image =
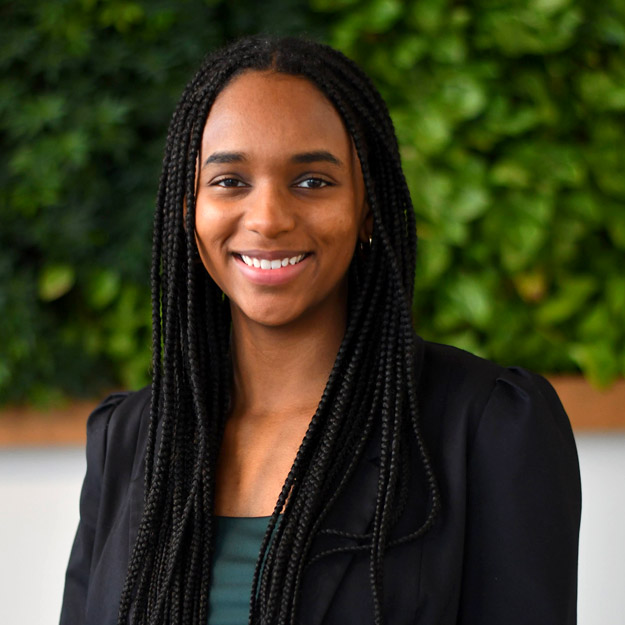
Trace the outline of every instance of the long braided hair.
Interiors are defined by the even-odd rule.
[[[284,624],[295,622],[303,572],[310,562],[309,549],[332,505],[352,475],[368,442],[379,436],[379,468],[375,510],[368,534],[357,536],[352,549],[368,552],[375,622],[382,623],[382,564],[389,535],[407,500],[408,437],[416,442],[428,494],[428,510],[421,524],[393,544],[414,539],[430,529],[440,509],[438,489],[420,430],[415,373],[415,343],[411,315],[416,249],[415,217],[401,166],[397,142],[386,105],[368,77],[352,61],[328,46],[297,38],[248,37],[210,55],[183,92],[169,127],[155,215],[151,280],[153,304],[153,375],[150,425],[147,442],[144,509],[121,598],[118,623],[206,625],[208,614],[208,600],[215,530],[214,507],[216,462],[228,410],[230,386],[230,305],[199,261],[194,234],[197,160],[205,121],[218,94],[236,76],[247,70],[272,71],[308,78],[337,109],[353,141],[361,164],[369,206],[373,216],[373,239],[365,254],[355,252],[350,271],[348,324],[329,380],[274,508],[256,565],[250,602],[250,623]]]

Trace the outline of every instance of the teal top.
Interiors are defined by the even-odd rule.
[[[253,576],[261,545],[270,517],[225,517],[217,516],[214,559],[213,560],[212,582],[209,598],[209,625],[247,625],[249,618],[249,609]]]

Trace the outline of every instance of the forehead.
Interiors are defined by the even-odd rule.
[[[351,151],[351,141],[340,117],[333,105],[319,89],[305,78],[272,72],[248,71],[235,78],[217,97],[207,119],[203,134],[202,151],[221,149],[266,152],[295,152],[301,150],[321,149],[342,152],[343,157]]]

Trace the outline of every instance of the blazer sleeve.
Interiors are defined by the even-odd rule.
[[[116,393],[105,398],[90,415],[87,424],[87,443],[86,447],[87,467],[80,498],[80,520],[68,563],[60,621],[60,625],[79,625],[85,621],[85,608],[89,585],[93,551],[98,517],[104,465],[106,456],[107,432],[111,417],[118,405],[127,397],[128,393]]]
[[[468,491],[466,536],[460,616],[460,625],[572,625],[576,624],[578,542],[581,507],[581,493],[578,458],[570,423],[554,390],[544,378],[520,369],[509,369],[499,377],[479,421],[468,460]]]

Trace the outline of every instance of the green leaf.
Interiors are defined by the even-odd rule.
[[[483,124],[483,128],[489,132],[499,136],[516,136],[524,133],[538,125],[541,120],[541,110],[533,103],[528,104],[523,102],[514,101],[509,97],[504,96],[501,92],[493,93],[485,113]]]
[[[415,179],[412,186],[415,208],[418,215],[425,215],[432,223],[438,223],[442,221],[446,221],[445,217],[446,209],[449,203],[453,189],[451,176],[447,173],[442,171],[418,169],[414,171],[415,175]]]
[[[114,271],[105,269],[101,269],[94,272],[88,281],[87,290],[87,296],[92,307],[97,310],[101,310],[110,304],[116,297],[120,291],[121,281],[119,274]]]
[[[572,359],[577,363],[593,385],[599,388],[606,388],[615,380],[619,373],[620,365],[618,355],[615,351],[613,345],[605,341],[594,341],[590,343],[580,343],[574,344],[570,347],[569,352]]]
[[[494,199],[492,208],[485,216],[483,234],[488,240],[493,241],[493,247],[498,250],[503,265],[507,271],[514,274],[524,269],[537,260],[537,256],[545,243],[549,233],[548,226],[551,222],[554,211],[554,202],[552,197],[528,192],[527,194],[513,193],[503,195]]]
[[[580,94],[585,103],[593,110],[598,111],[621,111],[625,110],[625,86],[623,83],[624,76],[614,76],[605,72],[594,71],[582,73],[579,78],[579,88]]]
[[[520,273],[514,276],[513,281],[518,293],[525,302],[532,303],[536,303],[543,300],[547,292],[548,287],[547,278],[544,270],[538,269],[532,270]]]
[[[450,141],[452,134],[452,130],[450,122],[442,113],[440,109],[428,107],[421,110],[415,111],[413,123],[412,142],[419,151],[426,154],[434,154],[441,151]]]
[[[38,293],[41,300],[46,301],[52,301],[61,297],[70,291],[74,285],[76,278],[74,269],[69,264],[51,264],[44,267],[39,276],[38,289]]]
[[[431,55],[433,59],[440,63],[453,64],[460,64],[466,60],[468,52],[466,42],[464,36],[459,33],[446,33],[435,37],[430,47]],[[471,99],[471,93],[466,98],[466,102],[465,107],[472,109],[479,108],[483,105],[481,98],[478,103]],[[467,116],[472,117],[474,113]]]
[[[547,298],[544,303],[535,311],[535,319],[540,325],[549,326],[561,323],[567,320],[582,309],[591,295],[597,292],[599,286],[598,279],[594,276],[571,276],[563,279],[555,293]]]
[[[487,104],[487,97],[485,89],[479,80],[467,73],[455,73],[444,79],[440,87],[434,104],[436,108],[443,111],[447,119],[455,121],[471,119],[481,113]]]
[[[437,223],[432,225],[431,231],[433,237],[437,237],[442,242],[459,246],[466,244],[470,233],[468,224],[458,221],[447,219],[440,219]]]
[[[435,283],[438,278],[444,273],[450,264],[452,259],[452,255],[450,247],[442,241],[434,239],[429,239],[420,238],[418,245],[418,257],[416,283],[418,289]]]
[[[593,225],[601,225],[603,218],[603,213],[599,198],[589,190],[580,190],[561,196],[560,200],[564,209],[572,215],[577,217],[585,222],[588,226]]]
[[[403,3],[399,0],[368,0],[363,6],[362,13],[366,20],[367,31],[376,33],[383,32],[389,29],[394,22],[399,18],[403,11]]]
[[[531,174],[525,167],[515,160],[511,159],[502,159],[493,166],[490,173],[491,180],[494,185],[516,188],[525,188],[529,186],[531,179]]]
[[[581,340],[589,343],[595,340],[617,341],[620,330],[614,322],[611,312],[606,304],[602,302],[590,307],[578,325],[576,336]],[[622,320],[625,321],[625,316]]]
[[[392,51],[392,56],[394,65],[405,72],[414,66],[427,52],[429,43],[425,38],[413,33],[409,33],[400,39]]]
[[[604,206],[605,216],[605,222],[609,236],[615,247],[619,249],[620,253],[616,257],[623,261],[622,251],[625,250],[625,204],[606,201]]]
[[[486,358],[489,354],[480,340],[476,332],[472,330],[467,330],[462,332],[449,334],[445,339],[445,342],[458,348],[469,352],[478,356]]]
[[[609,142],[605,141],[597,144],[589,153],[589,165],[592,170],[595,180],[601,191],[608,195],[625,200],[625,177],[623,173],[625,170],[625,153],[622,144],[613,137]],[[616,126],[613,130],[617,130]]]
[[[616,274],[611,276],[607,279],[605,291],[606,299],[608,305],[618,324],[622,327],[625,322],[625,275],[618,275]]]
[[[478,328],[486,328],[491,319],[493,311],[493,302],[489,287],[489,281],[485,276],[469,274],[464,274],[457,277],[444,287],[444,295],[448,318],[456,318],[457,323],[468,323]]]
[[[424,0],[410,3],[407,18],[408,24],[416,30],[426,33],[434,34],[441,29],[447,19],[449,8],[447,0]]]
[[[451,217],[458,221],[463,222],[471,221],[482,215],[488,208],[490,201],[490,194],[486,188],[478,185],[467,185],[457,191],[457,195],[453,196],[449,204],[449,213]]]

